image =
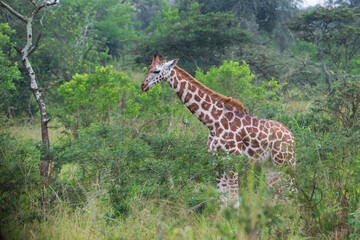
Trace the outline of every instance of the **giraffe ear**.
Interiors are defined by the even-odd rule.
[[[169,61],[164,64],[164,68],[167,69],[171,69],[175,66],[176,66],[177,63],[179,59],[176,59]]]

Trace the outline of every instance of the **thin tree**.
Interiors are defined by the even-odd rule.
[[[33,0],[30,2],[35,6],[32,12],[28,17],[24,16],[7,4],[0,0],[0,7],[5,9],[14,16],[22,21],[26,26],[26,45],[22,48],[14,47],[20,55],[23,63],[25,67],[30,80],[30,88],[35,98],[39,108],[41,119],[41,130],[42,142],[45,148],[44,159],[41,164],[40,169],[41,175],[47,179],[49,176],[49,167],[50,163],[49,158],[51,158],[49,154],[50,143],[48,129],[48,124],[50,120],[48,117],[45,103],[43,95],[39,89],[35,73],[29,60],[29,58],[33,52],[37,49],[41,36],[41,32],[37,38],[33,46],[33,27],[35,18],[41,9],[57,4],[59,0],[41,1],[37,3]]]

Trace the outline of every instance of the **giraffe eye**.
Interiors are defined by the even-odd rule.
[[[153,73],[158,74],[160,73],[160,70],[155,70],[157,71],[153,71]]]

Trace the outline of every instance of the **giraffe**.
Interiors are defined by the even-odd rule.
[[[248,113],[240,101],[224,96],[211,90],[199,82],[184,70],[177,66],[178,59],[167,61],[161,60],[162,56],[159,54],[155,54],[145,79],[141,87],[141,91],[145,92],[162,81],[166,81],[185,105],[210,131],[207,143],[207,147],[210,154],[214,154],[214,152],[246,156],[251,161],[255,161],[261,163],[270,160],[274,165],[291,166],[295,169],[296,167],[295,142],[294,137],[290,130],[281,123],[276,121],[258,118]],[[222,193],[220,197],[224,207],[230,205],[236,208],[239,207],[238,186],[238,173],[230,170],[229,174],[225,173],[221,175],[217,174],[216,179],[219,192]],[[265,176],[271,188],[277,185],[281,179],[281,173],[270,170],[265,172]]]

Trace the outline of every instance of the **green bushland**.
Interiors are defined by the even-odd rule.
[[[54,182],[47,188],[43,188],[36,164],[31,164],[33,178],[19,178],[8,191],[7,198],[3,199],[4,227],[7,231],[2,233],[10,238],[79,239],[144,239],[151,239],[161,237],[172,239],[192,238],[197,239],[220,238],[243,238],[260,234],[265,237],[278,236],[297,236],[302,225],[300,218],[290,203],[275,206],[268,199],[270,195],[261,170],[247,169],[242,166],[237,166],[242,173],[241,206],[239,210],[230,209],[220,210],[219,195],[215,188],[214,161],[207,153],[199,138],[193,138],[191,133],[177,136],[170,136],[165,134],[151,135],[144,135],[135,139],[122,137],[129,131],[120,127],[94,126],[80,132],[78,138],[72,140],[68,139],[56,146],[59,155],[55,157]],[[5,149],[10,160],[29,143],[23,142],[18,148]],[[22,165],[12,168],[13,172],[29,168],[30,162],[23,162],[20,156],[18,160]],[[7,146],[11,146],[12,139],[7,137],[2,139]]]
[[[0,197],[1,235],[6,239],[153,239],[157,238],[174,239],[264,239],[343,238],[358,239],[360,227],[359,199],[360,195],[360,165],[358,115],[358,107],[353,100],[360,95],[356,77],[345,75],[334,76],[341,80],[335,87],[332,97],[317,100],[306,110],[282,110],[286,99],[279,92],[283,85],[273,80],[267,83],[256,81],[247,65],[229,61],[205,73],[197,69],[196,78],[225,95],[235,95],[245,103],[254,104],[249,108],[263,117],[279,120],[289,127],[296,137],[297,171],[288,173],[295,175],[299,194],[287,193],[286,201],[280,204],[274,200],[273,190],[268,189],[261,166],[251,166],[240,156],[229,158],[216,158],[209,155],[206,148],[208,131],[180,102],[166,83],[153,87],[147,94],[140,94],[140,83],[110,67],[97,68],[93,73],[73,75],[72,80],[58,87],[58,104],[54,104],[51,113],[56,119],[53,127],[61,127],[62,131],[50,150],[54,163],[49,186],[45,187],[38,168],[41,158],[41,143],[28,138],[9,135],[7,122],[2,127],[0,138]],[[216,171],[235,169],[239,172],[240,188],[240,209],[221,209],[215,178]],[[299,95],[297,101],[303,101]]]
[[[48,152],[41,143],[38,105],[29,88],[28,76],[15,47],[19,50],[25,46],[26,29],[21,21],[4,8],[0,7],[0,173],[0,239],[224,239],[360,239],[359,197],[360,193],[360,133],[359,128],[360,84],[360,35],[359,0],[326,1],[326,6],[302,9],[299,1],[291,0],[254,1],[214,0],[140,0],[133,1],[105,0],[62,0],[55,6],[42,8],[34,21],[33,41],[37,48],[30,57],[51,121],[49,125],[51,147]],[[274,199],[274,190],[266,188],[261,166],[249,166],[243,157],[215,158],[207,154],[206,145],[208,131],[181,103],[165,82],[142,94],[140,88],[152,56],[158,51],[169,59],[180,58],[179,65],[213,90],[242,101],[247,110],[257,116],[277,120],[289,127],[296,137],[297,170],[281,169],[295,178],[299,194],[286,193],[286,203],[278,204]],[[221,210],[215,180],[215,172],[236,169],[240,176],[240,208]],[[23,16],[29,16],[42,1],[3,0]],[[39,163],[51,156],[54,161],[49,186],[39,175]]]

